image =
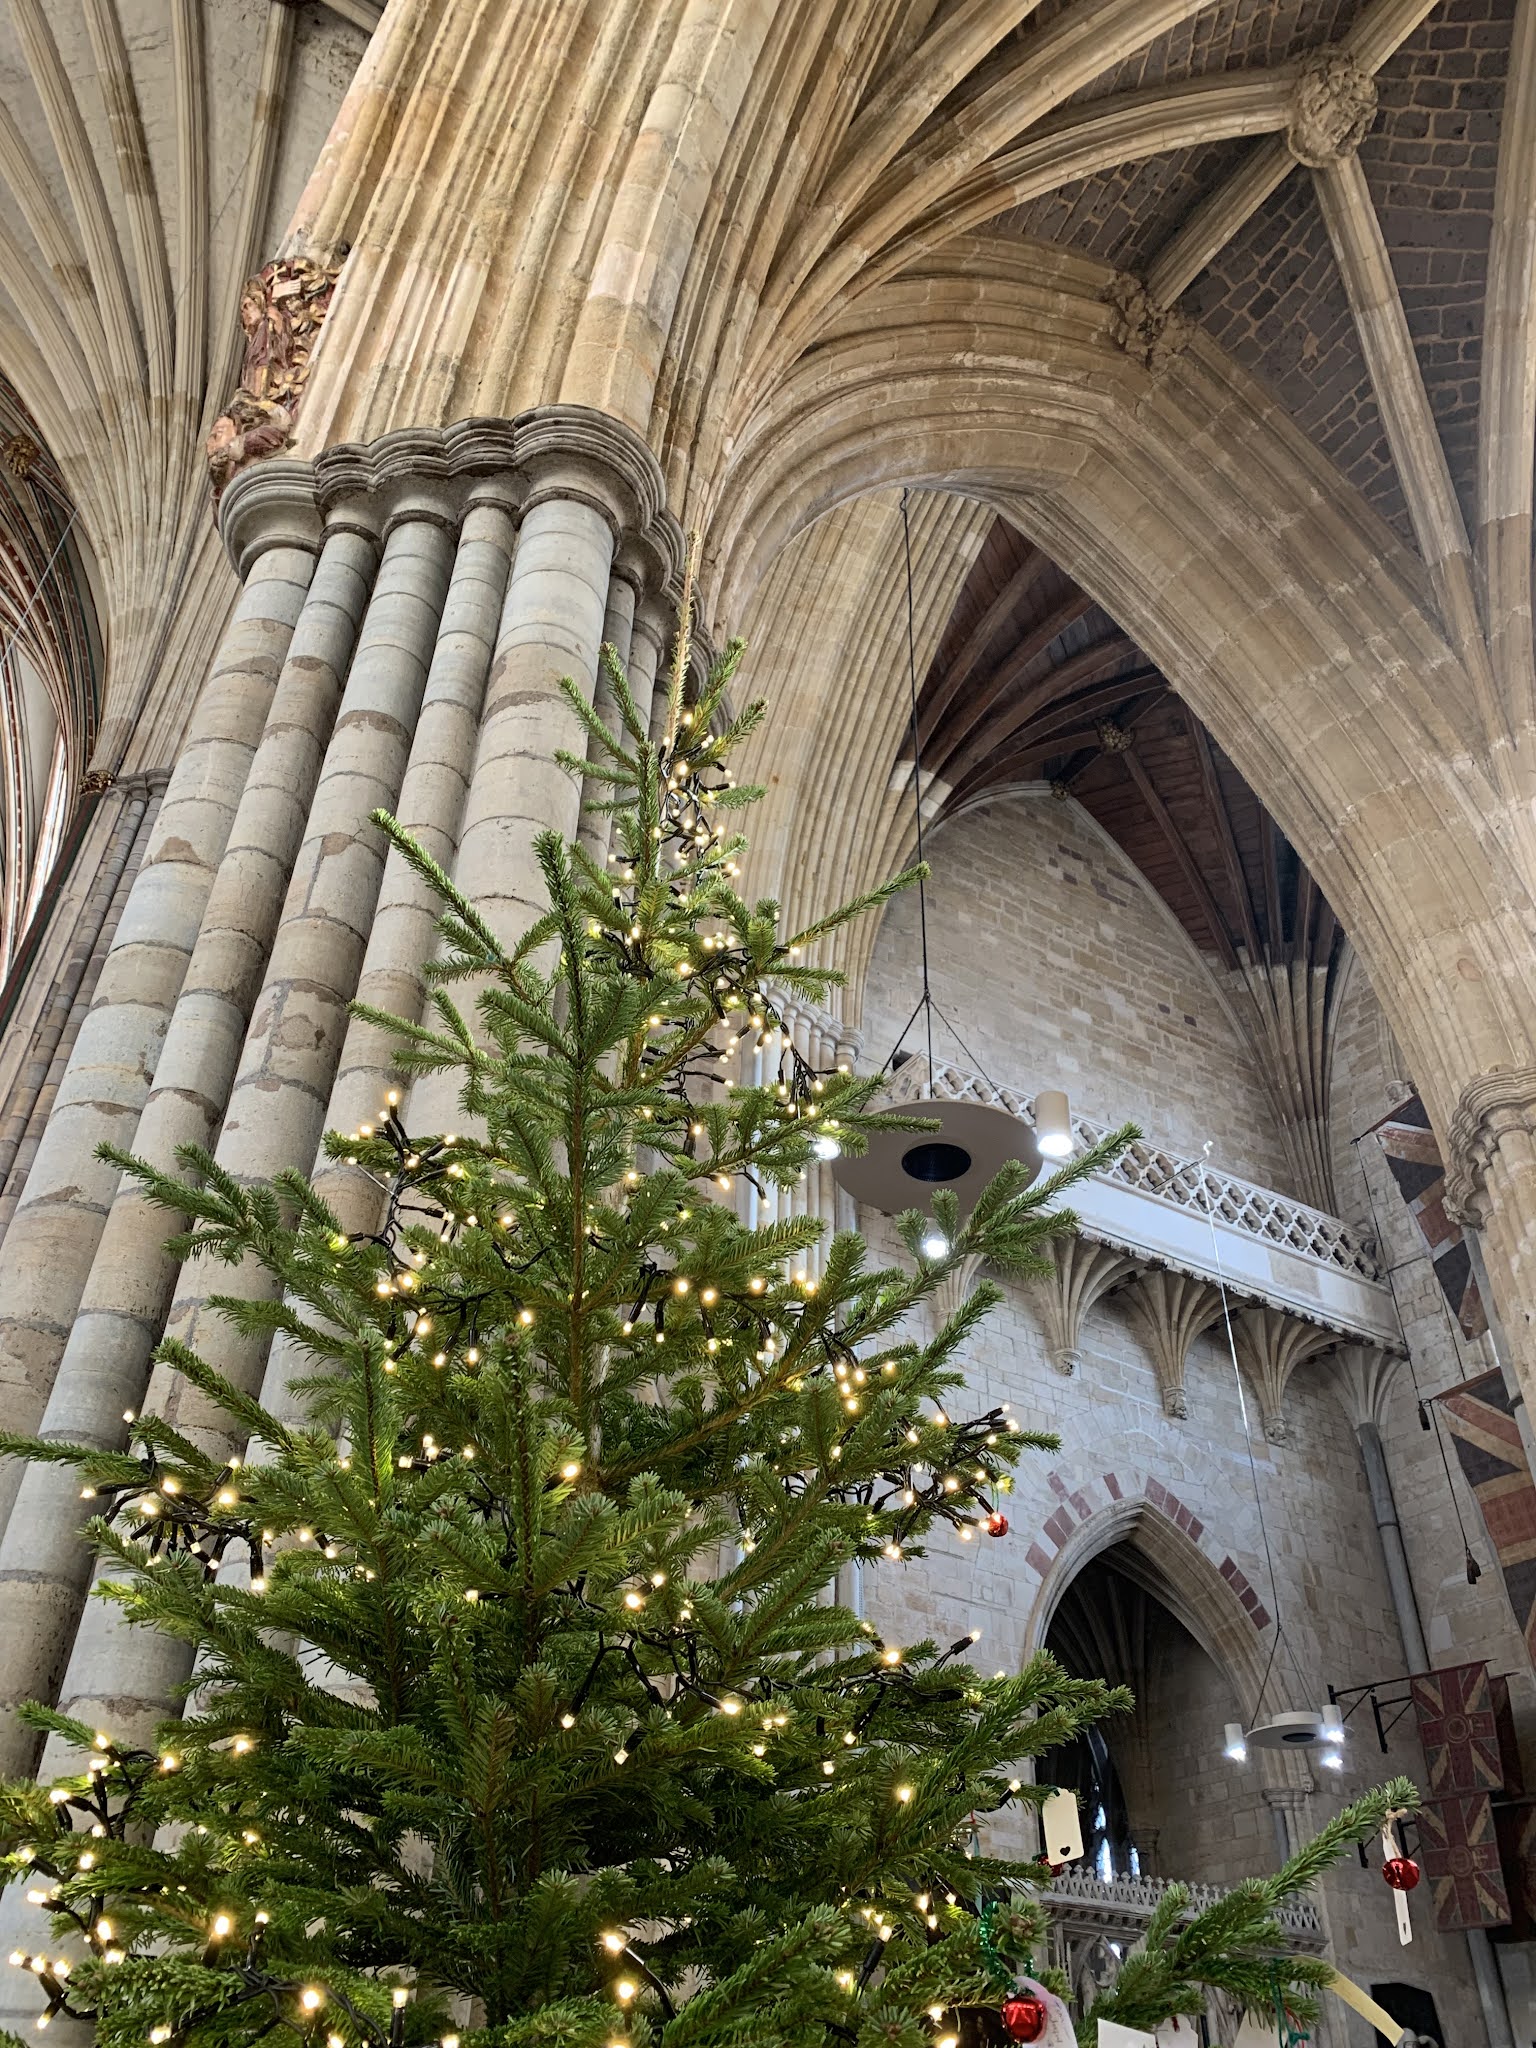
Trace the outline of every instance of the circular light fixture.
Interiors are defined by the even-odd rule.
[[[935,1122],[939,1129],[930,1132],[890,1131],[870,1134],[867,1151],[858,1157],[843,1155],[833,1165],[834,1179],[860,1202],[894,1215],[914,1207],[932,1216],[932,1196],[939,1188],[951,1189],[958,1197],[961,1220],[968,1216],[981,1193],[1004,1164],[1015,1159],[1027,1168],[1030,1181],[1039,1175],[1044,1160],[1032,1127],[1003,1109],[975,1103],[924,1098],[900,1103],[901,1112]]]
[[[1345,1724],[1339,1708],[1332,1704],[1320,1710],[1297,1710],[1278,1713],[1246,1730],[1240,1722],[1225,1724],[1223,1754],[1236,1763],[1246,1762],[1250,1748],[1313,1751],[1321,1767],[1340,1772],[1344,1765]]]
[[[1314,1710],[1299,1710],[1279,1714],[1247,1731],[1247,1743],[1252,1747],[1282,1749],[1301,1749],[1336,1743],[1339,1738],[1330,1731],[1324,1714]]]

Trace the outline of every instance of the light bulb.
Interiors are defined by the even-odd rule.
[[[1065,1092],[1058,1090],[1040,1091],[1034,1100],[1033,1109],[1036,1145],[1042,1156],[1049,1159],[1063,1159],[1071,1156],[1073,1145],[1069,1101]]]
[[[1337,1705],[1331,1704],[1321,1710],[1321,1735],[1323,1743],[1333,1745],[1342,1745],[1345,1740],[1345,1727],[1342,1715]]]
[[[923,1256],[930,1260],[937,1260],[945,1256],[950,1248],[947,1238],[935,1228],[929,1230],[922,1239],[920,1248]]]
[[[1229,1723],[1224,1725],[1224,1755],[1232,1761],[1241,1763],[1247,1761],[1247,1749],[1245,1735],[1241,1723]]]

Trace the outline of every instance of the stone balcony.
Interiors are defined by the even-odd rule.
[[[1081,2010],[1093,1996],[1113,1983],[1124,1955],[1140,1938],[1169,1885],[1166,1880],[1125,1878],[1103,1881],[1086,1871],[1068,1868],[1039,1897],[1051,1916],[1049,1961],[1066,1973]],[[1321,1955],[1329,1938],[1315,1903],[1302,1900],[1276,1914],[1290,1953]],[[1190,1884],[1189,1911],[1198,1912],[1226,1895],[1226,1887]],[[1214,2003],[1209,2016],[1216,2030],[1215,2038],[1231,2038],[1224,2025],[1235,2017]]]
[[[1042,1283],[1040,1303],[1052,1359],[1065,1375],[1077,1370],[1081,1329],[1095,1301],[1122,1287],[1150,1345],[1167,1414],[1185,1416],[1184,1368],[1193,1339],[1221,1319],[1225,1292],[1237,1352],[1258,1397],[1267,1436],[1284,1441],[1283,1397],[1289,1376],[1302,1361],[1344,1343],[1396,1355],[1404,1348],[1394,1301],[1372,1248],[1335,1216],[1141,1139],[1071,1192],[1081,1235],[1058,1246],[1055,1284]],[[882,1101],[909,1109],[927,1098],[997,1107],[1029,1123],[1029,1098],[952,1064],[936,1064],[930,1090],[926,1061],[913,1057],[896,1072]],[[1107,1135],[1107,1127],[1078,1118],[1073,1125],[1080,1148],[1089,1148]]]

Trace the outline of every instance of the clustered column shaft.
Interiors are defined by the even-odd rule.
[[[575,830],[582,790],[554,751],[584,752],[584,736],[557,687],[563,673],[592,690],[604,631],[627,653],[639,601],[634,691],[646,711],[661,649],[660,608],[677,590],[682,548],[650,452],[617,424],[577,408],[549,408],[517,422],[472,422],[442,434],[404,433],[307,464],[268,462],[235,481],[222,520],[246,586],[202,698],[16,1214],[0,1294],[0,1381],[12,1425],[109,1447],[126,1440],[125,1411],[146,1403],[218,1454],[240,1449],[223,1418],[150,1360],[163,1329],[199,1346],[230,1378],[280,1405],[295,1364],[211,1313],[210,1292],[258,1294],[265,1275],[174,1265],[162,1245],[174,1222],[93,1154],[103,1139],[170,1169],[180,1145],[202,1144],[239,1180],[315,1162],[323,1130],[371,1118],[391,1077],[388,1035],[347,1013],[351,998],[419,1017],[436,906],[369,817],[391,809],[514,939],[539,899],[531,842],[538,829]],[[122,1626],[113,1607],[83,1600],[91,1568],[78,1481],[61,1468],[12,1466],[5,1475],[24,1490],[0,1537],[0,1581],[13,1625],[0,1644],[0,1704],[51,1699],[130,1742],[149,1739],[188,1671],[178,1645]],[[364,1227],[370,1197],[363,1176],[319,1160],[325,1196]],[[37,1745],[5,1714],[0,1761],[9,1771],[32,1767]]]
[[[162,802],[154,833],[99,979],[93,1010],[84,1021],[6,1241],[5,1275],[0,1291],[0,1403],[12,1429],[31,1430],[39,1424],[120,1176],[95,1155],[100,1143],[131,1143],[252,759],[313,570],[315,528],[312,507],[284,505],[286,518],[256,559]],[[0,1516],[8,1516],[22,1473],[12,1462],[0,1467]]]

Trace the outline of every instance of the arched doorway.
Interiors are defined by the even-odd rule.
[[[1083,1823],[1085,1862],[1100,1878],[1151,1877],[1228,1881],[1254,1872],[1254,1846],[1247,1829],[1234,1828],[1234,1803],[1248,1812],[1250,1793],[1223,1764],[1222,1727],[1243,1715],[1234,1684],[1172,1610],[1166,1578],[1133,1541],[1123,1541],[1091,1558],[1066,1588],[1048,1627],[1044,1644],[1074,1677],[1102,1677],[1131,1691],[1133,1707],[1039,1760],[1038,1779],[1075,1790]]]

